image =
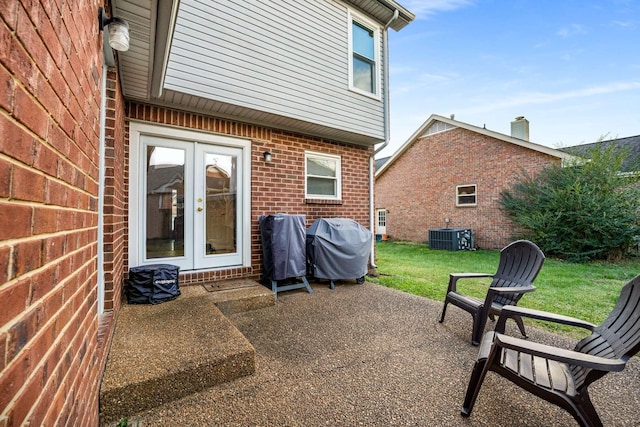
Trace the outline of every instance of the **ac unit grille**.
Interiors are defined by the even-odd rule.
[[[429,230],[429,236],[428,240],[430,249],[436,249],[453,251],[466,250],[471,250],[475,247],[473,235],[471,229],[433,229]]]

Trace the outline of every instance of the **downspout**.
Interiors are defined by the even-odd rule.
[[[374,156],[389,144],[390,134],[390,125],[389,102],[390,97],[389,90],[389,60],[388,37],[388,30],[391,25],[399,16],[399,11],[395,8],[392,18],[388,21],[383,30],[383,71],[384,103],[383,108],[384,130],[384,140],[381,146],[374,150],[369,159],[369,175],[370,213],[370,227],[373,236],[371,246],[370,264],[372,268],[377,268],[375,261],[375,226],[376,222],[375,215],[374,184],[375,161]]]
[[[101,96],[99,116],[100,123],[99,138],[98,191],[98,213],[97,252],[97,310],[100,316],[104,311],[104,294],[105,290],[104,269],[104,200],[106,168],[105,156],[106,118],[107,101],[106,100],[106,87],[108,68],[107,64],[103,63],[102,67],[101,88]]]

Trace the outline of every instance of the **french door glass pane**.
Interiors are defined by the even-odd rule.
[[[146,259],[184,256],[184,198],[185,150],[148,145],[147,148],[146,179]]]
[[[237,214],[237,156],[205,153],[206,200],[205,247],[206,255],[213,255],[237,252],[236,232],[238,227],[236,222]]]

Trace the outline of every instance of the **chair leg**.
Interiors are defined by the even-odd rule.
[[[473,409],[476,400],[486,375],[486,368],[487,359],[480,359],[475,362],[468,386],[465,396],[463,406],[460,414],[465,417],[469,417]]]
[[[587,390],[582,390],[584,391],[577,396],[572,401],[575,413],[573,415],[580,425],[584,427],[602,427],[603,425],[598,414],[589,397]]]
[[[447,299],[446,298],[444,304],[443,309],[441,315],[441,319],[440,317],[439,323],[443,323],[445,316],[448,303]]]
[[[519,316],[515,316],[514,319],[523,337],[527,338],[527,333],[526,335],[525,329],[522,318]]]
[[[473,315],[472,341],[472,345],[478,346],[482,337],[486,323],[487,318],[483,310],[480,310]]]

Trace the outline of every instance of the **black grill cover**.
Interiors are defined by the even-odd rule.
[[[146,266],[134,267],[130,268],[128,284],[126,291],[127,300],[129,304],[156,304],[175,299],[181,294],[179,288],[179,267],[167,264],[156,264]]]
[[[371,252],[372,232],[353,220],[344,218],[333,218],[329,219],[317,219],[307,231],[306,243],[310,274],[316,278],[333,280],[344,279],[359,279],[366,275],[369,257]]]
[[[259,219],[263,253],[263,278],[270,280],[280,280],[305,276],[306,272],[305,229],[305,215],[277,214],[273,215],[261,216]]]

